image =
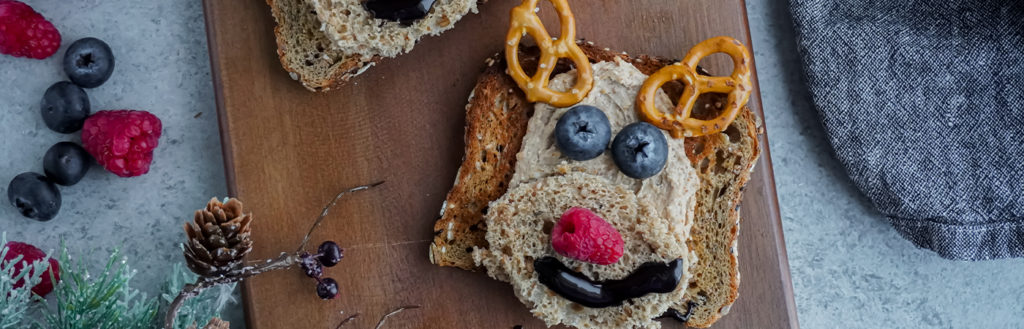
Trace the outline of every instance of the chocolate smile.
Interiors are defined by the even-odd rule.
[[[534,268],[538,275],[538,281],[568,300],[590,308],[601,308],[620,305],[626,300],[643,296],[652,293],[665,293],[672,292],[678,285],[682,276],[683,263],[682,259],[677,259],[667,263],[650,262],[640,265],[628,276],[620,280],[613,280],[597,282],[591,280],[581,273],[571,270],[554,257],[543,257],[534,261]]]

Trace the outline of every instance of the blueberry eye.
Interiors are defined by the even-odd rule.
[[[667,140],[660,129],[646,122],[637,122],[624,127],[616,136],[612,143],[611,149],[613,161],[624,174],[632,178],[645,179],[655,175],[663,169],[667,161],[668,153]]]
[[[581,105],[568,110],[557,122],[554,130],[556,145],[565,156],[573,160],[582,161],[593,159],[601,155],[607,146],[611,136],[610,123],[604,112],[594,106]]]

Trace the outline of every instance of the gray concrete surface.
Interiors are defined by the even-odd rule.
[[[805,328],[1024,328],[1024,260],[1005,260],[970,263],[946,261],[901,239],[850,182],[832,154],[802,79],[788,7],[785,0],[749,0],[747,5],[765,110],[800,323]],[[57,248],[63,237],[74,252],[93,250],[97,260],[120,243],[138,272],[132,284],[151,295],[157,293],[173,262],[180,261],[180,225],[211,196],[224,196],[226,192],[200,1],[27,1],[52,21],[64,35],[64,47],[81,37],[92,36],[108,41],[119,60],[113,78],[105,85],[89,91],[94,110],[131,108],[151,111],[163,120],[165,130],[150,174],[124,180],[95,167],[77,186],[61,188],[65,202],[59,217],[45,224],[21,218],[5,200],[0,207],[0,228],[10,239],[30,242],[45,249]],[[60,135],[47,129],[38,115],[40,97],[48,85],[66,78],[60,68],[59,56],[41,61],[0,56],[0,193],[6,201],[6,187],[11,178],[24,171],[42,172],[42,154],[55,142],[78,139],[77,135]],[[237,305],[228,319],[238,319]]]
[[[957,262],[941,259],[933,252],[918,249],[897,234],[887,221],[853,185],[831,150],[803,79],[788,2],[784,0],[748,0],[747,5],[756,63],[772,153],[778,194],[800,322],[803,328],[1024,328],[1024,259],[977,262]]]
[[[178,244],[185,239],[180,226],[192,218],[193,211],[203,206],[213,196],[226,196],[226,189],[202,9],[199,1],[55,1],[27,0],[29,4],[51,21],[62,34],[62,47],[55,56],[44,60],[35,60],[0,56],[0,196],[0,231],[6,231],[10,240],[26,241],[46,250],[59,248],[62,237],[71,251],[81,257],[93,250],[94,263],[100,264],[114,247],[121,245],[132,266],[139,271],[131,284],[151,296],[158,293],[174,262],[183,261]],[[61,135],[48,129],[41,119],[39,105],[43,92],[53,83],[67,79],[60,63],[67,45],[82,37],[96,37],[110,44],[116,58],[115,71],[110,80],[100,87],[88,90],[93,110],[132,109],[150,111],[162,120],[164,129],[151,171],[145,176],[121,179],[96,165],[78,185],[60,188],[64,204],[58,217],[48,222],[36,222],[22,217],[7,201],[7,186],[14,176],[27,171],[42,173],[42,157],[50,146],[60,141],[80,141],[80,134]]]

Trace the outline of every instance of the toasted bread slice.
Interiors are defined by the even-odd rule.
[[[435,225],[435,237],[429,251],[432,263],[444,266],[454,266],[469,270],[478,270],[470,252],[473,247],[486,248],[484,216],[488,204],[505,194],[514,171],[516,158],[534,104],[528,102],[513,80],[504,73],[506,66],[502,55],[488,60],[489,66],[480,77],[467,108],[466,158],[459,170],[455,185],[447,197],[440,218]],[[707,327],[727,312],[738,295],[739,276],[736,247],[739,227],[739,204],[744,186],[759,155],[758,136],[761,121],[745,106],[733,123],[723,133],[686,139],[686,152],[701,179],[701,186],[696,195],[697,201],[689,249],[697,253],[699,261],[688,269],[693,275],[687,287],[686,297],[672,307],[687,316],[687,326]],[[642,55],[635,57],[598,48],[591,43],[582,41],[578,43],[591,62],[610,61],[617,57],[631,63],[647,76],[676,61],[667,58]],[[704,94],[698,98],[694,111],[694,117],[709,118],[717,115],[717,104],[726,103],[724,94]],[[519,57],[528,74],[535,70],[539,52],[533,47],[522,49]],[[486,145],[505,145],[500,162],[483,164],[482,155]],[[682,84],[669,82],[663,89],[675,99],[682,92]],[[570,70],[570,62],[562,59],[552,76]]]
[[[691,229],[691,250],[697,253],[698,265],[689,269],[693,274],[685,298],[673,307],[684,314],[689,313],[687,325],[693,327],[708,327],[729,311],[737,297],[740,277],[737,260],[738,250],[737,246],[740,222],[739,209],[743,188],[760,153],[758,141],[759,120],[746,106],[729,127],[721,133],[686,139],[686,152],[701,179],[701,186],[697,193],[697,206],[695,210],[695,223]],[[709,119],[718,115],[717,108],[727,103],[725,94],[712,94],[699,98],[692,116],[703,119]]]
[[[411,22],[401,22],[378,19],[364,7],[365,0],[307,0],[315,10],[315,14],[324,24],[323,31],[334,43],[334,48],[353,54],[360,54],[367,57],[374,56],[393,57],[411,51],[415,45],[422,38],[429,35],[434,36],[454,27],[455,23],[470,13],[477,13],[478,0],[438,0],[433,3],[425,17]]]
[[[380,60],[380,56],[351,55],[331,47],[331,41],[321,28],[322,25],[315,15],[313,6],[305,0],[266,0],[278,25],[274,29],[278,47],[277,51],[282,65],[293,79],[301,81],[304,87],[311,91],[327,91],[361,73]]]
[[[466,107],[466,126],[465,131],[466,155],[456,177],[454,186],[448,195],[440,213],[441,218],[435,224],[435,238],[430,247],[430,262],[443,266],[454,266],[473,271],[476,267],[471,252],[473,246],[486,246],[484,216],[488,210],[488,203],[504,195],[508,188],[529,118],[533,110],[533,104],[527,101],[523,93],[509,76],[505,74],[506,66],[503,58],[497,55],[486,61],[488,66],[481,75]]]

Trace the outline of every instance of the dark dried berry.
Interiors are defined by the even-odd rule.
[[[335,242],[331,241],[325,241],[319,246],[318,251],[319,255],[318,259],[324,266],[328,267],[332,267],[336,265],[340,262],[343,257],[342,250]]]
[[[306,275],[312,278],[318,278],[322,276],[323,272],[323,268],[321,264],[317,261],[315,257],[307,252],[304,252],[301,256],[300,268],[302,268]]]
[[[317,285],[317,295],[321,298],[325,300],[333,299],[337,297],[339,290],[338,283],[334,279],[330,278],[323,278]]]

